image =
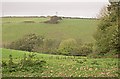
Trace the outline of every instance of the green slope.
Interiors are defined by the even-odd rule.
[[[71,77],[69,76],[78,77],[91,77],[89,76],[96,77],[117,77],[118,75],[118,59],[109,58],[101,59],[91,59],[84,57],[75,57],[75,58],[71,56],[65,58],[65,56],[59,55],[55,55],[43,54],[35,53],[37,54],[37,58],[42,59],[40,60],[45,60],[47,63],[48,64],[44,66],[45,69],[46,70],[41,73],[31,73],[30,71],[24,72],[21,71],[17,72],[6,72],[8,73],[3,72],[3,77],[11,77],[9,76],[14,77],[39,77],[37,76],[46,77],[51,77],[49,76],[58,77]],[[29,52],[14,50],[6,49],[2,49],[2,57],[3,61],[8,61],[9,59],[9,57],[10,53],[13,57],[13,61],[16,62],[20,60],[22,57],[23,59],[23,54],[26,53],[27,53],[27,54],[31,52]],[[81,61],[84,61],[82,64]]]
[[[3,44],[6,43],[16,40],[20,38],[26,34],[31,33],[35,33],[39,35],[43,35],[47,38],[55,38],[59,40],[61,40],[69,38],[82,39],[82,41],[87,42],[93,42],[94,40],[92,36],[95,31],[97,27],[98,20],[81,19],[64,19],[58,24],[51,24],[39,23],[44,21],[49,19],[44,18],[3,18],[2,21],[3,19],[2,32],[3,40]],[[27,20],[31,20],[37,22],[35,23],[24,23],[22,22]]]

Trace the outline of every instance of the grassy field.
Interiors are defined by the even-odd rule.
[[[98,59],[100,58],[95,59],[91,59],[86,57],[75,56],[77,57],[70,56],[54,55],[42,54],[36,53],[36,58],[39,58],[41,60],[45,60],[47,62],[46,65],[42,66],[44,67],[44,71],[42,73],[36,72],[38,73],[31,73],[30,70],[26,72],[18,71],[20,72],[5,72],[2,73],[3,77],[39,77],[37,76],[44,77],[71,77],[69,76],[78,77],[117,77],[118,75],[118,59],[112,58],[106,58]],[[15,62],[18,62],[22,57],[23,59],[23,55],[24,53],[28,54],[31,52],[21,51],[6,49],[1,49],[2,51],[2,57],[3,61],[7,61],[6,62],[10,59],[9,58],[10,53],[13,57],[13,61]],[[83,61],[85,62],[80,62]],[[4,69],[2,70],[4,71]]]
[[[69,38],[81,39],[84,42],[94,42],[94,40],[92,36],[97,27],[98,20],[82,19],[65,19],[61,20],[59,24],[50,24],[40,23],[49,19],[47,18],[2,18],[2,24],[3,22],[2,28],[2,32],[3,44],[6,43],[11,42],[20,38],[26,34],[33,33],[35,33],[39,35],[43,35],[47,38],[54,38],[60,40],[66,39]],[[31,20],[36,22],[34,23],[25,23],[23,22],[27,20]]]
[[[40,71],[32,73],[31,70],[25,71],[20,70],[22,71],[9,72],[5,70],[7,69],[3,67],[3,71],[2,76],[5,77],[72,77],[70,76],[75,77],[117,77],[119,72],[118,71],[118,59],[116,58],[91,58],[79,56],[71,56],[57,55],[45,54],[32,52],[22,51],[15,50],[2,48],[1,51],[2,49],[2,60],[8,64],[9,60],[9,55],[12,55],[13,61],[15,63],[20,62],[24,57],[25,52],[28,56],[31,53],[37,54],[36,55],[35,59],[43,60],[47,62],[46,63],[43,67],[43,72]],[[48,18],[2,18],[3,23],[2,28],[2,34],[3,44],[11,42],[15,40],[19,39],[25,35],[30,33],[34,33],[40,35],[44,35],[46,39],[47,38],[54,38],[58,40],[62,40],[72,38],[76,39],[80,39],[84,42],[94,42],[93,36],[92,36],[96,29],[97,28],[98,20],[88,19],[65,19],[61,20],[59,24],[46,24],[42,22],[48,20]],[[34,23],[25,23],[23,22],[28,20],[30,20],[36,22]]]

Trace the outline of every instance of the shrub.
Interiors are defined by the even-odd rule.
[[[90,43],[86,44],[82,44],[76,48],[74,53],[71,55],[82,56],[86,56],[92,53],[93,51],[93,45]]]
[[[3,67],[7,66],[7,62],[6,61],[2,61],[2,67]]]
[[[67,55],[71,55],[74,51],[77,45],[77,43],[75,39],[73,39],[69,38],[71,39],[63,40],[60,44],[58,50],[59,54]]]
[[[27,56],[25,53],[23,59],[22,59],[20,64],[22,68],[23,66],[34,66],[34,65],[40,65],[40,63],[39,62],[41,62],[41,61],[39,61],[38,59],[37,60],[33,60],[36,59],[35,55],[36,56],[36,54],[35,53],[29,53]],[[38,61],[39,61],[39,62]],[[43,62],[43,61],[42,62]],[[46,63],[46,62],[45,62]]]
[[[87,45],[83,45],[81,48],[81,50],[83,53],[83,55],[87,55],[91,54],[93,50],[91,46]]]
[[[29,69],[32,73],[35,72],[41,71],[42,73],[43,69],[42,67],[44,67],[42,66],[46,64],[46,61],[42,60],[36,59],[36,54],[32,53],[29,53],[26,57],[26,54],[25,54],[23,59],[21,60],[20,65],[20,69],[23,71],[29,71]]]
[[[36,46],[37,47],[40,46],[44,43],[43,42],[44,37],[43,36],[39,36],[35,34],[27,34],[29,35],[25,35],[23,38],[11,43],[11,44],[7,46],[8,48],[13,49],[27,51],[31,52],[32,51],[36,51],[34,50]]]
[[[17,66],[13,61],[12,55],[9,55],[8,67],[8,71],[11,72],[16,71]],[[6,65],[7,65],[7,64],[6,63]],[[4,66],[3,65],[3,67],[4,67]]]
[[[7,62],[3,61],[2,65],[3,69],[3,72],[13,72],[20,71],[25,72],[30,71],[31,73],[36,72],[43,72],[43,67],[46,63],[46,61],[37,59],[36,58],[34,53],[31,53],[27,55],[25,53],[23,59],[20,60],[22,61],[14,63],[13,60],[12,55],[9,56],[9,61],[7,65]]]
[[[58,47],[60,42],[55,39],[44,39],[43,46],[43,53],[52,54],[56,54],[56,50]]]
[[[68,40],[64,40],[60,43],[57,53],[58,51],[58,54],[66,55],[79,56],[86,56],[92,53],[93,51],[93,45],[94,44],[90,43],[83,44],[80,39],[76,41],[75,39],[66,39]]]
[[[7,45],[6,44],[6,48],[14,49],[19,50],[27,51],[32,52],[37,52],[51,54],[56,54],[58,46],[59,46],[60,41],[55,39],[46,39],[42,36],[41,36],[34,34],[27,34],[29,35],[25,35],[23,38],[11,43]]]

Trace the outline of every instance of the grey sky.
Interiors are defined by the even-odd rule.
[[[105,0],[101,0],[101,2],[97,1],[99,2],[93,2],[95,1],[89,2],[88,2],[85,0],[87,2],[42,2],[43,1],[41,0],[41,2],[37,2],[38,1],[34,2],[14,2],[14,0],[13,1],[13,2],[4,1],[2,4],[2,10],[3,16],[16,15],[23,16],[21,15],[28,16],[33,15],[37,16],[38,14],[38,16],[43,15],[55,15],[56,12],[58,12],[58,15],[61,16],[68,16],[83,17],[96,17],[102,7],[108,4],[109,3]],[[34,0],[30,0],[32,1]],[[46,1],[48,0],[44,0]]]
[[[2,0],[2,2],[108,2],[108,0]],[[116,0],[111,0],[114,1]]]

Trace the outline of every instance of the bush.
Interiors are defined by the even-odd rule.
[[[82,45],[76,49],[76,54],[74,55],[85,56],[86,56],[92,53],[93,53],[93,45],[91,44],[84,44]]]
[[[60,54],[67,55],[71,55],[71,53],[73,53],[77,45],[77,43],[75,39],[71,39],[72,38],[65,40],[64,40],[61,42],[58,49],[58,53]]]
[[[3,71],[4,72],[13,72],[20,71],[25,72],[30,71],[31,73],[36,72],[43,72],[43,67],[46,63],[46,61],[37,59],[36,58],[34,53],[31,53],[27,55],[25,53],[23,59],[20,60],[22,61],[14,63],[13,60],[12,55],[9,56],[9,61],[7,65],[7,62],[3,61],[2,65]]]
[[[43,69],[42,68],[44,64],[45,66],[46,62],[47,61],[36,59],[35,55],[36,57],[36,54],[32,53],[30,53],[30,55],[29,53],[27,57],[26,54],[25,54],[23,59],[21,60],[20,65],[20,69],[23,71],[29,71],[29,69],[32,73],[35,72],[41,71],[42,73]]]
[[[80,39],[76,41],[75,39],[66,39],[68,40],[64,40],[60,43],[57,53],[58,51],[58,54],[66,55],[79,56],[86,56],[92,53],[93,51],[93,44],[92,43],[88,43],[86,44],[82,43]]]
[[[117,58],[118,56],[118,51],[116,50],[111,50],[110,52],[106,53],[102,53],[98,51],[95,51],[87,56],[90,58]]]
[[[25,35],[23,38],[11,43],[11,44],[7,46],[7,48],[19,50],[27,51],[32,52],[30,51],[35,51],[35,47],[38,47],[42,45],[43,43],[44,36],[43,38],[43,36],[39,36],[35,34],[27,34],[29,35]]]
[[[60,42],[55,39],[44,39],[43,46],[43,53],[51,54],[55,54],[56,52],[57,47],[58,48]]]
[[[34,34],[27,34],[29,35],[25,35],[23,38],[11,43],[7,45],[6,44],[6,48],[8,48],[18,50],[27,51],[32,52],[36,52],[50,54],[56,54],[58,46],[59,46],[60,41],[55,39],[46,39],[42,36],[41,36]]]
[[[6,61],[2,61],[2,67],[3,67],[7,66],[7,62]]]

